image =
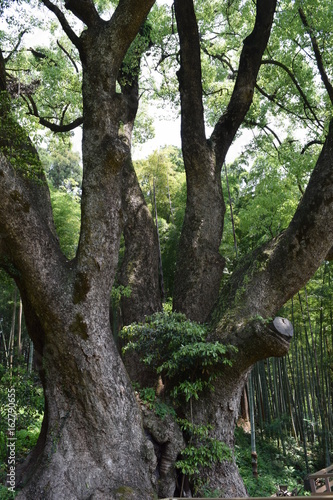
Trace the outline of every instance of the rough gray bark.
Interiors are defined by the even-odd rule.
[[[224,265],[224,261],[219,253],[225,208],[221,186],[221,168],[226,154],[251,104],[262,56],[268,42],[277,0],[264,1],[258,0],[256,20],[252,33],[244,40],[236,82],[228,107],[217,123],[210,139],[206,140],[204,123],[199,35],[193,2],[193,0],[176,0],[174,4],[180,43],[180,68],[178,74],[181,103],[181,126],[182,146],[187,184],[187,200],[185,216],[180,240],[174,290],[174,309],[185,313],[189,318],[201,322],[205,322],[217,299]]]
[[[142,407],[144,426],[146,430],[148,437],[153,444],[156,450],[157,462],[156,473],[158,480],[157,491],[159,498],[174,497],[176,478],[176,473],[174,464],[182,450],[185,448],[185,442],[181,431],[174,418],[169,415],[165,416],[162,420],[156,415],[154,411],[149,411],[144,405]]]
[[[158,277],[158,249],[156,232],[150,212],[146,204],[137,179],[133,164],[129,161],[124,164],[123,176],[124,194],[125,198],[124,207],[124,227],[125,253],[119,278],[119,282],[125,286],[129,286],[131,290],[131,297],[123,297],[121,303],[123,325],[127,325],[135,321],[140,321],[144,319],[145,315],[149,315],[161,309],[161,301]]]
[[[224,261],[218,251],[223,229],[223,218],[225,210],[221,186],[219,170],[216,166],[214,152],[206,141],[204,127],[199,36],[192,0],[179,0],[174,3],[180,42],[181,65],[178,74],[181,102],[181,125],[182,147],[187,183],[187,198],[185,216],[179,246],[174,286],[174,310],[183,312],[190,318],[197,321],[205,321],[216,299],[224,265]]]
[[[131,160],[124,163],[123,178],[123,202],[125,253],[118,278],[119,284],[130,288],[130,296],[121,298],[120,306],[121,314],[117,326],[119,328],[137,321],[143,321],[146,315],[150,315],[162,308],[159,284],[158,261],[158,248],[156,232],[150,212],[146,204],[137,179]],[[141,387],[154,386],[157,382],[156,374],[140,361],[136,353],[132,352],[127,354],[123,357],[126,368],[132,381],[139,383]]]
[[[152,217],[144,198],[130,156],[123,164],[122,190],[123,232],[125,244],[125,252],[118,279],[121,285],[130,287],[131,291],[130,297],[121,297],[121,319],[122,325],[127,325],[135,321],[142,321],[146,315],[150,315],[162,308],[159,284],[158,269],[159,254],[157,236]],[[124,119],[124,133],[130,147],[132,140],[132,134],[139,103],[139,71],[141,54],[137,54],[136,69],[132,75],[120,73],[119,79],[126,105],[126,115]]]
[[[224,441],[233,448],[233,434],[238,414],[243,386],[250,369],[256,361],[272,356],[278,357],[288,353],[290,338],[280,334],[274,327],[272,319],[286,301],[296,293],[309,279],[324,259],[332,245],[333,235],[333,174],[332,170],[333,152],[333,123],[331,123],[328,135],[304,195],[287,230],[277,238],[261,248],[257,249],[242,262],[233,274],[229,282],[221,292],[219,302],[214,312],[213,319],[214,326],[210,339],[232,344],[238,348],[238,352],[234,355],[232,368],[226,367],[213,392],[206,394],[192,406],[196,422],[209,422],[214,424],[214,437]],[[219,489],[224,496],[243,496],[245,491],[234,463],[222,463],[205,472],[211,488]]]
[[[130,154],[122,166],[122,203],[123,233],[125,245],[125,252],[117,278],[119,284],[130,288],[130,297],[121,296],[119,312],[113,311],[118,317],[115,327],[119,329],[136,321],[143,321],[144,317],[162,309],[161,295],[159,284],[159,252],[157,235],[152,216],[148,208],[141,190],[132,161]],[[121,69],[118,79],[124,96],[125,112],[123,118],[123,133],[130,148],[131,145],[133,129],[139,103],[139,74],[140,62],[142,54],[138,52],[133,73],[129,74]],[[132,381],[139,383],[141,387],[152,386],[156,383],[156,375],[145,365],[141,363],[137,355],[133,352],[123,357],[127,371]]]
[[[270,356],[282,356],[288,352],[289,342],[270,325],[271,319],[281,307],[313,274],[332,247],[332,125],[327,139],[301,203],[289,228],[278,238],[249,256],[236,272],[221,294],[212,315],[212,330],[211,339],[233,344],[239,349],[233,360],[233,367],[224,369],[222,376],[216,383],[214,392],[205,394],[199,401],[193,404],[192,413],[196,423],[214,423],[213,435],[233,447],[233,434],[244,383],[252,365],[258,360]],[[181,50],[181,66],[179,72],[179,81],[182,111],[182,146],[187,178],[188,196],[175,280],[174,308],[183,312],[196,321],[205,321],[218,295],[221,268],[212,258],[211,265],[201,265],[207,255],[218,255],[219,239],[223,226],[224,202],[216,184],[220,184],[219,172],[229,147],[250,106],[262,56],[267,44],[275,10],[276,1],[265,2],[258,0],[255,26],[251,34],[244,42],[234,89],[227,110],[218,121],[209,142],[204,137],[199,38],[192,0],[175,0],[175,7]],[[245,490],[234,463],[222,463],[205,472],[210,488],[220,490],[222,496],[244,496]],[[213,238],[209,231],[209,221],[214,221],[216,234]],[[211,282],[212,287],[210,295],[205,296],[205,284]]]
[[[117,268],[119,243],[122,226],[122,167],[129,154],[129,147],[120,129],[124,111],[123,96],[115,92],[118,69],[129,46],[154,1],[123,0],[109,22],[102,21],[92,7],[94,2],[67,2],[66,6],[79,16],[88,27],[79,39],[72,31],[60,9],[50,1],[44,2],[57,16],[66,32],[79,49],[83,67],[83,178],[81,235],[76,259],[68,262],[61,252],[54,228],[48,191],[43,177],[37,182],[15,170],[1,153],[0,193],[1,263],[15,279],[23,298],[29,331],[42,361],[41,370],[46,406],[42,432],[36,449],[29,461],[29,469],[22,470],[21,483],[24,487],[18,498],[35,499],[131,498],[143,500],[154,497],[156,461],[152,444],[143,433],[141,414],[127,374],[112,338],[109,319],[110,292]]]

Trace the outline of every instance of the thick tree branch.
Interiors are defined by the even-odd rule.
[[[257,0],[256,19],[252,33],[245,39],[240,59],[238,72],[233,92],[229,104],[225,113],[220,118],[215,127],[211,137],[212,144],[215,149],[218,166],[221,168],[223,162],[226,154],[252,102],[257,76],[260,68],[262,57],[268,43],[276,5],[276,0]]]
[[[101,19],[98,14],[95,7],[93,0],[65,0],[65,8],[70,11],[79,19],[85,24],[89,27],[98,25],[100,23]]]
[[[28,291],[30,297],[44,296],[47,304],[46,308],[50,311],[56,300],[56,296],[61,297],[60,289],[66,281],[65,275],[66,259],[61,252],[53,221],[49,192],[43,175],[39,173],[39,178],[29,178],[28,174],[21,173],[12,167],[8,159],[0,152],[0,231],[2,238],[2,245],[11,264],[9,269],[5,269],[14,277],[19,277],[21,286]],[[56,279],[54,269],[58,269]]]
[[[332,168],[333,156],[333,121],[331,121],[328,135],[311,176],[307,187],[294,216],[288,228],[276,242],[274,250],[270,256],[268,265],[270,293],[266,292],[265,302],[272,302],[276,311],[307,282],[328,254],[333,244],[333,172]]]
[[[313,140],[311,141],[305,145],[304,146],[302,149],[301,154],[304,154],[307,149],[313,145],[317,144],[318,145],[323,145],[324,143],[323,141],[317,140]]]
[[[159,287],[157,233],[149,210],[144,199],[130,155],[123,165],[122,190],[123,231],[125,245],[125,251],[121,266],[118,272],[118,280],[121,285],[131,287],[131,297],[121,297],[120,307],[122,311],[121,317],[123,324],[127,325],[135,321],[142,321],[144,317],[161,309],[161,299]],[[119,82],[127,105],[127,109],[124,118],[124,133],[130,145],[132,141],[132,134],[139,103],[139,75],[137,70],[140,65],[141,55],[138,54],[138,59],[134,64],[134,71],[128,76],[128,68],[121,67]],[[137,359],[130,356],[126,360],[125,364],[132,380],[138,380],[138,376],[146,371],[140,366]]]
[[[326,257],[330,255],[333,244],[333,172],[332,168],[333,156],[333,122],[332,120],[327,138],[300,203],[288,228],[280,235],[269,243],[257,249],[248,257],[244,261],[234,273],[220,300],[220,304],[217,309],[218,317],[223,317],[225,311],[231,308],[239,318],[249,318],[259,316],[266,318],[274,316],[284,303],[305,285]]]
[[[193,0],[175,0],[174,5],[180,42],[180,67],[178,74],[181,102],[181,130],[183,147],[191,146],[194,143],[199,144],[206,140],[204,122],[204,113],[202,99],[202,80],[200,50],[199,34],[193,2]]]
[[[299,8],[299,14],[301,18],[303,24],[307,31],[310,36],[312,45],[314,52],[317,64],[318,69],[330,99],[331,103],[333,104],[333,87],[329,79],[324,66],[320,50],[317,41],[316,37],[315,37],[312,29],[308,23],[306,16],[302,8]]]
[[[119,68],[130,45],[138,33],[141,26],[155,2],[155,0],[120,0],[118,5],[110,20],[107,24],[110,35],[110,42],[115,57],[114,62]]]
[[[218,294],[224,263],[219,251],[223,228],[223,219],[225,208],[221,186],[220,168],[216,163],[215,155],[205,135],[202,97],[200,41],[193,0],[176,0],[174,4],[180,41],[180,69],[178,74],[181,102],[182,123],[181,128],[183,154],[187,183],[187,198],[185,215],[179,245],[174,287],[174,310],[183,312],[194,321],[204,322],[209,314]]]
[[[81,117],[78,118],[72,122],[67,124],[61,125],[55,124],[41,117],[39,117],[39,123],[55,133],[67,132],[71,131],[80,126],[83,124],[83,118]]]
[[[28,105],[30,114],[38,118],[40,124],[44,126],[50,130],[56,133],[64,132],[68,132],[74,129],[83,124],[83,117],[79,117],[72,122],[67,124],[56,124],[40,116],[35,102],[32,97],[33,96],[28,95],[26,101]],[[63,112],[62,123],[64,118],[64,113]],[[65,107],[64,111],[65,113],[66,109]]]
[[[52,12],[55,14],[64,31],[73,44],[80,50],[81,47],[81,43],[79,38],[72,29],[62,11],[53,3],[49,0],[41,0],[44,5]]]
[[[248,368],[258,360],[268,356],[280,356],[288,351],[289,340],[276,333],[272,327],[271,321],[283,305],[304,286],[325,259],[331,259],[333,244],[333,173],[332,169],[333,153],[333,120],[328,135],[307,187],[289,227],[275,239],[252,252],[241,261],[228,282],[222,289],[213,317],[214,330],[212,336],[226,342],[230,342],[239,347],[235,362],[241,371]]]
[[[123,125],[127,118],[127,104],[125,96],[116,92],[116,84],[122,63],[129,47],[139,32],[140,28],[155,0],[121,0],[109,21],[102,21],[98,27],[90,27],[81,34],[82,46],[80,53],[83,69],[83,173],[81,207],[82,211],[82,223],[77,255],[79,274],[77,288],[81,286],[81,279],[85,281],[87,293],[91,289],[97,289],[101,295],[100,299],[104,304],[108,301],[117,266],[122,223],[121,199],[123,166],[130,153],[130,148]]]
[[[9,274],[20,277],[21,287],[31,287],[35,294],[38,290],[47,297],[52,287],[48,277],[52,275],[50,267],[59,265],[60,276],[63,269],[65,258],[61,252],[54,224],[49,192],[44,174],[41,167],[37,152],[26,133],[11,115],[10,104],[8,99],[0,108],[0,243],[1,251],[7,258],[1,265],[10,264]],[[6,90],[6,81],[4,71],[4,60],[0,49],[0,70],[2,90]]]

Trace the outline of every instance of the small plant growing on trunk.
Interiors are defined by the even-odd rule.
[[[223,365],[232,365],[232,354],[236,352],[236,348],[231,345],[225,345],[217,341],[211,342],[207,339],[208,331],[207,326],[189,320],[183,314],[167,311],[147,317],[143,323],[137,323],[124,327],[120,335],[127,342],[122,351],[127,352],[134,351],[139,354],[141,361],[156,370],[156,376],[161,376],[165,389],[165,397],[170,400],[178,415],[183,415],[177,421],[184,434],[187,444],[175,466],[183,475],[189,476],[196,490],[204,485],[200,479],[200,470],[209,467],[217,461],[221,462],[231,459],[231,451],[226,444],[210,436],[213,427],[209,425],[196,425],[193,421],[191,409],[193,400],[198,400],[202,391],[213,390],[213,382],[219,374]],[[152,409],[156,407],[155,393],[153,388],[146,388],[139,391],[140,396]],[[185,405],[190,407],[188,418],[183,418]]]

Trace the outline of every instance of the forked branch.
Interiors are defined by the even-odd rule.
[[[243,48],[241,54],[237,76],[233,92],[228,106],[226,111],[220,118],[217,123],[211,136],[212,145],[215,149],[216,157],[218,166],[221,167],[227,152],[252,102],[255,86],[263,55],[268,42],[273,21],[276,5],[276,0],[257,0],[256,15],[255,25],[252,32],[244,41]]]
[[[49,0],[41,0],[44,5],[52,12],[55,14],[64,31],[73,44],[80,50],[81,44],[79,37],[78,37],[72,29],[65,16],[59,7],[53,3]]]

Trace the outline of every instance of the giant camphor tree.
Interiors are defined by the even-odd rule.
[[[152,424],[148,440],[141,412],[125,368],[112,337],[110,322],[110,295],[117,270],[120,239],[124,233],[125,253],[118,281],[131,287],[131,296],[123,299],[123,323],[138,321],[162,307],[158,281],[158,248],[152,219],[141,192],[131,161],[131,139],[139,98],[139,77],[140,57],[150,43],[145,21],[155,0],[119,0],[107,19],[99,14],[100,3],[89,0],[70,0],[63,2],[42,1],[43,5],[55,16],[79,55],[82,67],[83,116],[70,123],[51,124],[40,116],[32,100],[27,99],[30,112],[55,131],[69,130],[79,123],[83,125],[82,153],[83,165],[80,237],[76,257],[69,261],[61,251],[53,220],[49,193],[36,150],[11,112],[10,87],[5,69],[6,57],[1,55],[0,218],[0,264],[17,283],[22,298],[27,327],[40,360],[39,369],[45,395],[45,415],[39,440],[36,447],[18,472],[19,487],[23,488],[18,498],[42,499],[154,498],[157,492],[172,495],[173,483],[168,492],[156,483],[163,483],[162,450],[173,437],[165,438],[158,453],[152,443]],[[319,118],[314,104],[309,103],[297,80],[293,81],[305,111],[296,113],[292,120],[319,122],[323,145],[304,193],[289,226],[272,240],[245,256],[220,290],[224,261],[219,252],[225,209],[221,185],[221,169],[227,152],[242,124],[253,120],[250,109],[256,88],[270,103],[279,104],[279,85],[271,95],[267,91],[275,72],[264,74],[262,87],[258,81],[261,65],[280,68],[267,47],[277,7],[275,0],[258,0],[250,18],[251,26],[241,41],[235,32],[234,42],[241,50],[237,69],[220,47],[204,43],[195,9],[207,8],[230,28],[229,9],[252,8],[248,2],[215,2],[175,0],[174,9],[177,25],[182,148],[187,182],[187,201],[174,280],[173,308],[196,322],[211,324],[207,341],[234,345],[237,349],[230,364],[223,365],[214,383],[214,391],[208,391],[181,411],[196,424],[211,424],[213,437],[233,446],[233,432],[243,386],[252,365],[258,360],[287,353],[290,340],[277,331],[271,320],[286,301],[306,283],[328,254],[333,242],[333,127],[330,123],[330,111],[333,99],[329,65],[323,47],[306,15],[305,5],[293,11],[300,23],[297,33],[288,32],[291,44],[314,54],[310,59],[311,72],[317,69],[322,82],[324,110]],[[204,124],[203,54],[232,68],[233,85],[225,107],[218,110],[212,134],[207,138]],[[218,461],[203,473],[212,490],[217,489],[224,496],[246,495],[234,461]],[[78,36],[67,17],[78,19],[85,26]],[[132,48],[137,36],[145,36],[149,43]],[[219,22],[215,22],[212,38],[219,33]],[[128,360],[130,374],[138,363]],[[287,2],[281,2],[280,9],[292,9]],[[258,110],[262,120],[267,108]],[[291,109],[297,99],[291,95]]]

